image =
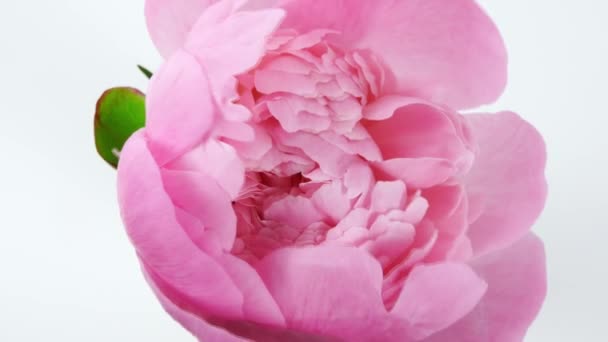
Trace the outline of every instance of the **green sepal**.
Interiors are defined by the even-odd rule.
[[[149,79],[151,79],[153,75],[153,73],[148,69],[140,65],[137,65],[138,69]]]

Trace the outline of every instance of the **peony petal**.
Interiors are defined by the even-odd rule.
[[[360,341],[387,340],[385,329],[387,316],[380,295],[382,280],[382,271],[377,261],[368,254],[356,248],[350,247],[331,246],[330,247],[296,248],[279,249],[265,258],[257,265],[258,271],[283,312],[289,327],[300,330],[323,335],[329,338],[351,341]]]
[[[319,133],[326,130],[330,127],[332,122],[326,107],[313,99],[306,99],[296,96],[286,95],[266,103],[270,112],[279,122],[284,130],[288,132],[306,131],[312,133]]]
[[[529,234],[515,244],[505,249],[485,255],[474,260],[471,264],[476,271],[488,284],[488,290],[478,305],[469,315],[445,330],[434,335],[424,342],[442,342],[446,341],[455,342],[505,342],[522,341],[529,326],[536,316],[545,298],[546,290],[545,256],[542,243],[534,234]]]
[[[151,141],[155,158],[159,164],[163,165],[200,143],[210,129],[214,119],[216,108],[209,94],[208,81],[199,63],[190,55],[183,51],[178,51],[168,60],[154,77],[151,82],[146,102],[147,111],[146,134]]]
[[[232,248],[236,235],[236,217],[231,205],[231,199],[224,189],[217,184],[214,179],[203,173],[190,171],[162,170],[161,172],[163,184],[167,194],[173,202],[173,204],[196,218],[203,224],[199,229],[204,230],[206,239],[211,239],[219,245],[224,251],[228,251]]]
[[[385,213],[392,209],[403,209],[405,205],[407,193],[406,192],[406,185],[401,181],[393,181],[389,182],[381,181],[376,183],[372,191],[371,200],[371,210],[377,213]]]
[[[218,0],[146,0],[145,5],[145,12],[148,29],[151,37],[154,43],[162,56],[167,59],[176,51],[182,47],[191,29],[201,14],[206,8]]]
[[[184,47],[193,54],[208,67],[208,71],[215,81],[223,81],[230,77],[244,73],[257,64],[264,54],[267,40],[280,24],[284,16],[284,11],[277,9],[267,9],[255,11],[247,11],[235,12],[240,5],[233,4],[237,1],[221,1],[208,9],[195,24]]]
[[[469,313],[476,305],[482,297],[486,290],[486,283],[476,275],[471,268],[464,264],[448,263],[418,266],[412,270],[391,313],[409,322],[412,328],[411,335],[416,340],[422,339],[449,326]]]
[[[244,261],[228,253],[224,253],[215,259],[224,269],[244,296],[243,309],[244,318],[249,321],[267,325],[271,325],[277,327],[285,327],[285,320],[277,304],[269,292],[256,270]]]
[[[339,177],[345,173],[351,165],[357,161],[358,157],[345,151],[334,145],[329,143],[318,135],[302,132],[298,132],[290,134],[279,128],[274,127],[272,133],[273,137],[281,144],[288,147],[292,147],[300,149],[313,160],[318,163],[321,170],[327,174],[335,177]]]
[[[201,311],[213,312],[219,316],[240,317],[244,297],[220,265],[194,243],[177,221],[174,205],[165,190],[161,177],[161,173],[148,148],[144,134],[141,130],[130,138],[122,152],[118,172],[118,194],[122,217],[129,235],[143,263],[159,277],[169,284],[181,296],[185,296],[191,304]]]
[[[314,223],[322,221],[324,217],[321,213],[308,198],[289,195],[274,202],[265,210],[264,215],[265,219],[271,220],[285,224],[298,229],[304,228]]]
[[[194,314],[181,308],[169,299],[160,289],[148,272],[144,272],[146,279],[150,285],[163,307],[171,316],[191,333],[200,341],[209,342],[248,342],[249,340],[236,336],[221,328],[213,325]]]
[[[460,245],[464,238],[468,242],[465,235],[468,227],[468,204],[466,194],[462,186],[438,186],[424,191],[422,194],[429,202],[429,210],[425,219],[431,220],[438,233],[438,237],[433,248],[425,260],[425,262],[431,262],[445,260],[454,261],[449,257],[452,255],[462,256],[456,252],[466,252],[466,250],[455,251],[455,250],[464,247]]]
[[[395,95],[388,95],[380,98],[368,105],[364,107],[363,112],[363,117],[368,120],[375,120],[373,121],[385,120],[391,118],[398,109],[410,105],[414,105],[422,102],[419,99],[411,97],[411,98]]]
[[[436,158],[397,158],[380,162],[376,162],[372,164],[379,179],[385,180],[390,179],[398,179],[403,180],[410,188],[419,189],[429,188],[443,183],[456,174],[455,167],[448,160]]]
[[[545,146],[542,137],[532,126],[513,113],[506,112],[493,115],[484,114],[467,116],[480,149],[479,154],[466,180],[466,187],[470,197],[481,203],[476,203],[477,218],[472,224],[468,233],[476,255],[506,247],[526,234],[543,209],[547,192],[547,187],[544,174],[546,158]]]
[[[162,56],[167,59],[176,51],[183,46],[190,32],[199,18],[205,11],[209,7],[218,2],[218,0],[146,0],[145,5],[145,13],[148,30],[153,41]],[[235,11],[241,8],[245,10],[256,9],[269,8],[274,1],[270,0],[249,0],[245,5],[243,0],[223,0],[220,12],[216,5],[215,15],[230,13]]]
[[[356,140],[352,140],[347,136],[338,134],[332,131],[327,131],[320,134],[319,135],[322,139],[339,148],[349,154],[357,154],[370,161],[378,161],[382,159],[380,150],[373,140],[361,125],[356,126],[357,127],[361,127],[362,133],[354,132],[358,135]]]
[[[331,42],[347,49],[370,50],[379,56],[388,69],[386,91],[420,97],[458,109],[469,108],[492,102],[501,94],[506,83],[507,57],[503,42],[495,25],[473,0],[426,0],[376,1],[354,0],[349,1],[281,0],[279,5],[288,11],[283,26],[305,32],[314,29],[331,29],[343,33],[328,37]]]
[[[468,129],[461,116],[457,114],[431,104],[427,102],[406,97],[391,97],[390,101],[385,102],[384,110],[394,113],[387,119],[379,121],[370,121],[366,123],[366,128],[382,152],[384,159],[417,158],[431,158],[447,160],[456,167],[456,171],[460,173],[466,172],[470,166],[473,156]]]
[[[244,182],[245,170],[243,164],[236,151],[231,145],[214,139],[210,139],[171,163],[165,166],[166,169],[174,170],[198,172],[212,178],[229,195],[231,199],[235,199],[238,195]]]
[[[332,219],[334,223],[338,222],[348,214],[352,208],[351,200],[340,181],[335,181],[330,183],[323,185],[312,195],[311,200],[315,207],[321,212]]]

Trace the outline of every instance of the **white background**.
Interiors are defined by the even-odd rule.
[[[195,341],[163,312],[140,275],[138,265],[119,218],[115,195],[115,173],[95,154],[92,131],[94,103],[104,89],[120,85],[133,85],[145,90],[146,82],[134,66],[140,62],[155,70],[160,60],[147,37],[143,16],[143,1],[107,0],[0,1],[0,341]],[[500,27],[510,51],[510,86],[500,101],[490,109],[514,109],[537,126],[546,138],[550,155],[547,173],[551,187],[547,209],[535,229],[546,243],[549,273],[549,294],[541,315],[531,329],[527,341],[608,341],[607,315],[608,303],[608,112],[605,107],[608,96],[608,6],[601,0],[558,1],[552,0],[486,0],[481,2]]]

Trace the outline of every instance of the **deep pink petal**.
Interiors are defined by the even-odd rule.
[[[546,289],[545,257],[542,242],[535,236],[530,234],[515,244],[503,250],[485,255],[474,260],[471,264],[474,269],[488,284],[488,291],[474,310],[463,319],[447,329],[429,338],[426,342],[488,342],[515,342],[522,341],[529,326],[536,316],[545,298]]]
[[[464,264],[444,263],[445,264],[426,265],[418,266],[411,272],[391,313],[410,323],[411,327],[411,336],[416,340],[422,339],[449,326],[466,315],[475,307],[486,291],[486,283],[476,275],[471,268]]]
[[[151,82],[146,101],[146,135],[151,141],[155,158],[161,165],[172,160],[201,142],[210,129],[213,122],[216,109],[209,92],[207,77],[197,60],[187,53],[180,50],[171,57],[156,74]]]
[[[148,267],[160,278],[167,282],[181,296],[188,298],[191,304],[200,310],[213,312],[219,316],[240,317],[244,297],[222,267],[206,253],[195,244],[177,220],[174,205],[165,190],[161,176],[161,171],[150,153],[143,131],[132,136],[123,149],[118,170],[118,193],[121,212],[127,231],[143,263]]]
[[[513,113],[505,112],[492,115],[484,114],[467,116],[479,146],[479,154],[466,180],[466,187],[470,197],[475,199],[476,220],[472,223],[468,234],[472,242],[475,253],[480,254],[505,247],[523,237],[529,230],[543,209],[547,192],[547,187],[544,174],[546,157],[545,145],[541,136],[532,126]]]
[[[369,49],[380,57],[389,69],[386,88],[387,92],[406,94],[445,104],[457,109],[475,107],[482,104],[493,102],[502,92],[506,82],[507,60],[505,48],[497,28],[473,0],[417,0],[383,1],[352,0],[348,1],[330,0],[325,1],[309,0],[284,0],[278,1],[287,11],[287,16],[283,26],[305,32],[314,29],[330,29],[340,31],[342,35],[331,35],[332,42],[348,49]]]

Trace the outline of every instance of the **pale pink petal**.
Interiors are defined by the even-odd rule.
[[[312,202],[317,209],[336,222],[339,222],[352,208],[351,200],[341,182],[335,181],[321,186],[313,195],[311,199]]]
[[[381,181],[376,183],[371,196],[371,209],[378,213],[384,213],[392,209],[401,209],[405,206],[406,196],[406,185],[401,181],[393,181],[389,182]]]
[[[131,240],[142,262],[160,278],[169,283],[176,292],[185,297],[198,309],[213,312],[219,316],[240,317],[244,297],[221,266],[195,244],[177,221],[174,205],[165,190],[160,170],[148,148],[143,131],[133,135],[122,150],[118,173],[118,194],[122,217]]]
[[[485,282],[477,276],[471,268],[464,264],[443,263],[445,264],[425,265],[415,267],[408,277],[397,301],[391,313],[409,322],[412,328],[411,335],[416,340],[422,339],[451,325],[466,315],[475,307],[486,291],[487,286]]]
[[[318,163],[322,171],[332,176],[339,177],[345,173],[349,166],[356,162],[359,159],[354,155],[347,153],[338,147],[330,144],[318,135],[303,132],[299,132],[288,134],[280,129],[273,130],[273,136],[283,145],[300,149],[314,161]]]
[[[331,341],[336,340],[357,341],[387,340],[387,315],[381,299],[382,271],[377,261],[367,253],[356,248],[348,247],[333,246],[329,247],[299,248],[280,249],[263,259],[257,266],[258,271],[281,309],[287,321],[288,326],[294,329],[322,335]]]
[[[227,140],[236,150],[248,168],[255,169],[257,165],[264,155],[269,152],[272,147],[272,140],[268,133],[261,127],[257,125],[251,125],[254,131],[254,139],[248,142],[234,141]]]
[[[406,97],[395,95],[387,95],[389,96],[384,96],[364,107],[363,112],[363,117],[368,120],[372,120],[376,121],[381,120],[385,120],[393,116],[398,109],[405,106],[417,104],[423,102],[420,99],[412,97]]]
[[[211,4],[218,0],[145,0],[145,12],[148,30],[153,41],[159,51],[163,57],[168,58],[176,51],[182,47],[191,29],[203,11]]]
[[[511,342],[522,341],[529,326],[536,316],[545,298],[546,290],[545,256],[542,243],[536,236],[529,234],[517,243],[503,250],[487,254],[474,260],[471,264],[474,269],[488,284],[488,291],[474,310],[467,316],[449,328],[429,338],[424,342]]]
[[[329,230],[326,236],[327,240],[339,240],[352,229],[357,229],[359,228],[365,231],[365,234],[355,234],[360,235],[367,236],[368,231],[367,230],[371,214],[367,209],[360,208],[356,208],[348,213],[339,223],[337,226]]]
[[[479,145],[479,154],[466,180],[467,192],[478,201],[477,218],[471,225],[468,235],[472,242],[475,253],[479,254],[506,247],[526,234],[538,217],[544,207],[547,191],[546,179],[544,174],[546,158],[545,146],[542,137],[532,126],[513,113],[506,112],[492,115],[484,114],[467,116]]]
[[[296,96],[286,95],[266,103],[270,112],[280,123],[283,129],[288,132],[304,131],[314,133],[319,133],[329,128],[332,122],[327,108],[314,99],[307,99]]]
[[[262,58],[267,40],[280,24],[284,16],[284,11],[279,9],[267,9],[256,11],[244,11],[233,13],[236,9],[231,1],[221,1],[211,7],[194,25],[185,45],[186,49],[192,53],[209,68],[208,71],[214,80],[219,82],[236,75],[243,73],[253,67]]]
[[[331,42],[348,49],[368,49],[379,56],[388,69],[386,91],[414,96],[445,104],[457,109],[475,107],[479,105],[492,102],[501,94],[506,82],[507,56],[503,42],[495,25],[473,0],[422,0],[378,1],[353,0],[347,1],[286,0],[281,0],[279,5],[288,11],[283,27],[296,29],[303,33],[316,28],[336,30],[343,34],[327,36]]]
[[[393,221],[387,216],[383,215],[378,217],[369,230],[369,235],[374,239],[363,244],[363,248],[370,252],[381,264],[383,268],[387,267],[408,250],[414,240],[416,234],[415,227],[411,224],[400,221]]]
[[[390,105],[386,105],[387,109],[394,110],[394,114],[387,119],[379,121],[369,121],[366,125],[368,131],[380,149],[385,160],[404,158],[433,158],[447,160],[456,168],[457,172],[463,173],[467,171],[472,161],[473,157],[468,129],[462,118],[457,114],[423,101],[414,101],[410,98],[402,97],[400,102],[393,98]]]
[[[356,139],[352,139],[345,135],[341,135],[331,131],[327,131],[320,134],[319,136],[324,140],[339,148],[348,154],[359,155],[369,161],[377,161],[382,159],[380,150],[376,144],[364,128],[361,128],[362,132],[356,132],[357,135]],[[360,125],[355,127],[361,127]]]
[[[409,186],[413,188],[429,188],[445,182],[456,173],[456,169],[450,161],[444,159],[434,158],[397,158],[380,162],[376,162],[372,164],[379,179],[398,179],[402,180]]]
[[[303,228],[313,223],[322,221],[324,217],[321,212],[317,209],[309,199],[301,196],[293,196],[289,195],[271,204],[269,208],[265,211],[264,216],[267,220],[272,220],[283,223],[295,228]]]
[[[146,135],[151,141],[155,159],[162,165],[172,160],[201,142],[210,129],[214,119],[216,108],[209,93],[208,80],[200,64],[189,54],[180,50],[171,57],[156,74],[151,82],[146,101]]]
[[[348,169],[345,173],[343,177],[344,186],[347,188],[347,193],[349,198],[353,199],[357,197],[362,197],[366,196],[374,181],[374,176],[371,169],[367,164],[361,163],[353,163]]]
[[[215,137],[222,140],[225,139],[248,143],[253,141],[255,137],[255,132],[253,128],[247,123],[239,121],[231,121],[227,118],[226,113],[227,108],[232,107],[239,107],[233,104],[232,105],[224,106],[222,108],[222,113],[226,120],[220,120],[214,124],[214,128],[213,132]]]
[[[407,201],[409,202],[405,211],[398,210],[391,212],[389,212],[389,216],[394,215],[401,221],[413,224],[414,225],[418,223],[423,219],[426,214],[429,207],[429,203],[425,198],[418,195],[415,195],[413,199]]]
[[[318,94],[317,86],[319,82],[308,74],[301,74],[291,71],[269,70],[261,69],[255,71],[255,83],[256,89],[263,94],[270,94],[280,92],[291,93],[303,97],[313,97]]]
[[[209,140],[165,166],[166,169],[174,170],[198,172],[210,177],[227,192],[231,199],[235,199],[239,193],[244,182],[245,169],[243,164],[236,151],[231,145],[215,140]]]

